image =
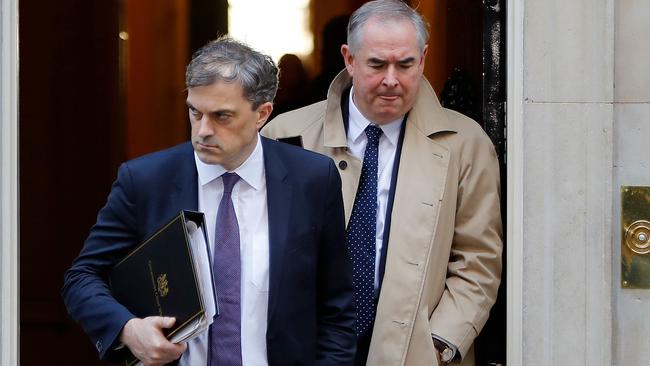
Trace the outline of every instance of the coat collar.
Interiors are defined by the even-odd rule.
[[[407,118],[407,123],[411,124],[425,135],[430,136],[436,133],[448,131],[453,132],[457,132],[456,128],[449,120],[446,115],[445,110],[440,104],[433,89],[426,78],[422,77],[418,91],[418,97]],[[324,137],[324,145],[327,147],[346,147],[347,143],[345,127],[342,119],[341,98],[346,89],[351,86],[352,80],[345,69],[335,77],[330,86],[328,92],[326,109],[323,129]]]

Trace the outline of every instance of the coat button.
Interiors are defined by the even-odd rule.
[[[343,160],[339,162],[338,166],[341,170],[345,170],[346,169],[348,164],[347,163],[345,160]]]

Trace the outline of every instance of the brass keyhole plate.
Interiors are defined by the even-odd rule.
[[[622,186],[621,192],[621,285],[625,288],[650,289],[650,187],[642,186]]]

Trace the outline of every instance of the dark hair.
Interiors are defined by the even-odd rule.
[[[265,102],[273,102],[278,86],[278,68],[270,57],[255,50],[243,43],[224,36],[210,42],[195,52],[186,70],[186,88],[210,85],[218,81],[232,82],[237,81],[241,83],[245,98],[252,102],[252,108],[255,109]]]

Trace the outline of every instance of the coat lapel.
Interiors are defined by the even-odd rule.
[[[442,131],[454,132],[428,83],[421,83],[418,100],[408,116],[402,149],[391,218],[391,229],[386,260],[384,278],[377,310],[377,319],[384,319],[388,321],[375,323],[368,364],[401,364],[408,346],[423,288],[433,244],[433,240],[448,173],[450,157],[448,148],[432,139],[433,135]]]
[[[266,138],[262,138],[264,153],[264,159],[267,193],[269,238],[269,303],[268,318],[271,319],[278,302],[278,284],[282,277],[283,260],[289,229],[292,201],[292,187],[289,181],[287,180],[288,170],[277,150],[274,145],[276,143]]]
[[[351,80],[346,70],[342,70],[337,76],[332,83],[328,91],[327,105],[323,125],[323,143],[324,151],[319,151],[318,145],[313,149],[331,157],[340,168],[340,162],[344,162],[345,169],[339,169],[342,182],[342,192],[344,205],[346,228],[349,221],[359,181],[360,174],[362,166],[362,161],[358,159],[349,152],[347,148],[347,140],[346,125],[343,114],[347,114],[349,109],[341,107],[348,104],[347,98],[349,94],[345,92],[351,86]]]

